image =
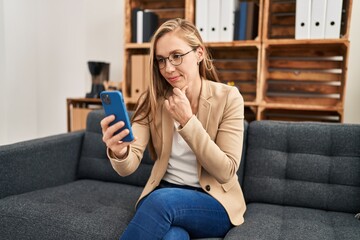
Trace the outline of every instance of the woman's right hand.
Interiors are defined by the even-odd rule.
[[[136,136],[135,139],[131,142],[123,142],[122,139],[129,134],[129,130],[125,129],[118,133],[119,134],[114,135],[114,133],[121,129],[126,124],[122,121],[118,122],[111,126],[109,124],[115,120],[115,116],[114,115],[110,115],[110,116],[104,118],[100,123],[102,130],[103,137],[102,139],[103,141],[110,150],[114,153],[117,158],[121,159],[125,157],[127,153],[128,149],[128,147],[132,142],[136,141]]]

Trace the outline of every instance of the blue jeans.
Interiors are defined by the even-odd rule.
[[[154,191],[139,203],[137,210],[134,217],[119,240],[135,239],[148,240],[162,239],[166,240],[173,239],[179,240],[193,238],[224,237],[232,226],[228,216],[224,208],[218,201],[208,194],[199,189],[184,188],[180,186],[174,188],[173,184],[166,183],[165,185]]]

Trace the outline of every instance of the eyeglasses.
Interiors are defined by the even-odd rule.
[[[174,66],[177,66],[181,64],[183,60],[183,57],[189,53],[195,50],[196,49],[193,49],[183,54],[179,54],[175,53],[169,55],[169,57],[163,58],[161,58],[157,59],[158,65],[160,69],[163,69],[166,65],[166,60],[168,59],[170,63]]]

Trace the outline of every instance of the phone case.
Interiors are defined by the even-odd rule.
[[[102,103],[106,116],[113,115],[115,115],[115,119],[111,124],[110,122],[110,126],[122,120],[125,124],[126,125],[114,134],[116,134],[123,130],[127,128],[130,132],[129,133],[126,137],[121,140],[125,142],[130,142],[134,140],[134,138],[129,117],[121,92],[117,91],[104,91],[102,92],[101,92],[100,96]]]

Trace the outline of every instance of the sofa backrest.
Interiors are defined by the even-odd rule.
[[[153,162],[151,159],[147,150],[145,151],[143,159],[139,168],[134,174],[126,177],[121,177],[114,171],[106,154],[106,146],[102,140],[102,132],[100,122],[105,116],[104,110],[95,110],[90,112],[87,119],[87,125],[83,143],[81,156],[78,169],[78,177],[80,178],[93,179],[114,182],[123,183],[140,186],[144,186],[148,178],[149,178]]]
[[[102,140],[102,132],[100,122],[105,116],[104,110],[95,110],[90,112],[87,119],[87,123],[78,170],[78,178],[92,179],[115,182],[124,183],[140,186],[144,186],[150,174],[153,162],[147,149],[145,152],[140,167],[131,176],[123,177],[119,176],[113,169],[106,155],[106,147]],[[244,169],[244,160],[246,149],[246,132],[248,124],[245,120],[244,127],[244,143],[241,164],[237,174],[238,174],[240,185],[243,181]],[[129,112],[131,116],[133,112]]]
[[[304,122],[253,121],[249,125],[245,172],[243,189],[247,203],[257,202],[315,208],[333,211],[340,211],[354,213],[360,211],[360,125],[350,124],[316,123]]]

